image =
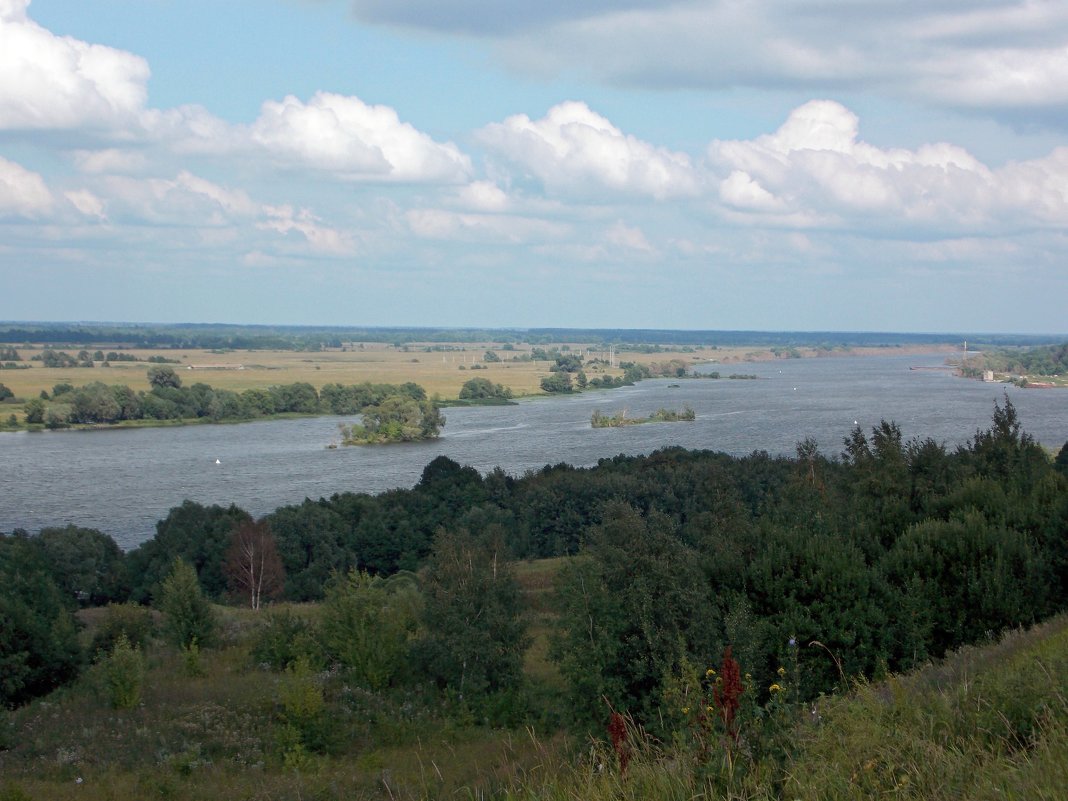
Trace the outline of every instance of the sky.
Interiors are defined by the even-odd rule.
[[[549,327],[1016,333],[1068,333],[1068,2],[1054,0],[209,0],[0,0],[0,319],[456,327]]]

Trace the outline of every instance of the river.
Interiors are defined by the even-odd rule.
[[[441,454],[485,472],[499,466],[514,476],[558,461],[584,467],[616,454],[644,454],[665,446],[711,449],[739,455],[762,449],[772,454],[793,454],[796,443],[807,436],[816,440],[825,454],[838,454],[855,420],[867,432],[884,418],[899,423],[906,437],[931,437],[950,446],[965,443],[978,430],[989,426],[994,403],[1008,394],[1027,433],[1055,451],[1068,439],[1068,390],[1031,390],[961,379],[944,370],[909,370],[910,366],[939,367],[945,355],[870,357],[837,357],[707,366],[723,373],[720,380],[649,380],[632,387],[560,397],[527,399],[514,406],[446,408],[447,423],[440,439],[425,443],[329,449],[342,418],[326,417],[216,425],[86,431],[0,433],[0,532],[72,524],[101,529],[127,549],[154,535],[156,522],[184,500],[238,505],[258,517],[282,505],[345,491],[372,492],[414,485],[428,461]],[[643,417],[662,407],[681,410],[685,405],[695,409],[697,421],[592,430],[589,417],[596,408],[608,416],[624,408],[629,416]],[[758,380],[727,380],[732,372],[758,375]]]

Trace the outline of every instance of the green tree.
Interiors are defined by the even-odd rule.
[[[336,576],[328,588],[322,609],[321,636],[324,649],[329,657],[349,669],[355,681],[375,691],[387,687],[401,671],[409,652],[410,641],[417,627],[420,599],[414,581],[386,581],[363,572],[351,571],[346,577]]]
[[[614,708],[632,712],[651,721],[654,702],[661,697],[661,683],[689,653],[698,660],[718,651],[721,644],[721,626],[696,554],[670,535],[671,523],[659,513],[646,518],[628,504],[617,502],[606,505],[603,523],[590,531],[588,547],[583,556],[562,572],[557,587],[560,624],[552,639],[550,652],[568,682],[571,705],[580,719],[600,720],[605,697]]]
[[[0,402],[10,398],[14,398],[14,392],[4,384],[0,383]]]
[[[442,531],[436,539],[423,582],[423,634],[416,649],[423,671],[440,685],[469,700],[477,699],[487,693],[516,688],[521,679],[523,655],[528,642],[518,583],[504,557],[503,545],[499,543],[477,543],[467,531],[452,532]]]
[[[181,558],[175,558],[170,574],[163,581],[158,607],[164,615],[164,632],[171,643],[184,650],[214,645],[217,632],[217,620],[210,602],[204,597],[194,569]]]
[[[69,599],[77,599],[89,605],[99,605],[124,599],[129,593],[124,554],[111,537],[97,530],[70,525],[62,528],[46,528],[41,530],[34,541],[40,549],[57,585]]]
[[[569,372],[561,371],[559,372],[554,372],[550,375],[541,379],[540,385],[542,390],[548,393],[568,393],[573,391],[571,376]]]
[[[147,370],[147,377],[150,384],[154,389],[161,388],[180,388],[182,384],[181,380],[174,368],[169,366],[154,365]]]
[[[45,402],[37,397],[26,402],[23,406],[27,424],[40,424],[44,422],[45,411],[47,407]]]
[[[38,549],[24,537],[0,535],[0,676],[0,706],[14,706],[49,692],[77,675],[81,660],[81,655],[71,603],[64,599],[44,564]]]
[[[501,384],[496,384],[484,378],[473,378],[465,382],[459,394],[460,399],[512,398],[512,392]]]

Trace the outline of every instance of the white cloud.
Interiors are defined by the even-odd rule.
[[[75,150],[71,155],[75,165],[81,172],[91,174],[99,174],[110,173],[114,174],[137,173],[143,171],[149,162],[142,152],[131,151],[114,148],[108,148],[101,150]]]
[[[961,148],[945,143],[925,145],[915,150],[878,148],[859,139],[859,120],[851,111],[833,101],[813,101],[796,109],[776,132],[745,141],[713,141],[708,152],[710,167],[721,176],[718,195],[729,207],[756,215],[778,215],[793,225],[874,226],[875,230],[908,228],[952,232],[989,226],[1002,227],[1010,215],[1014,225],[1027,218],[1033,223],[1053,221],[1055,213],[1065,211],[1064,160],[1056,155],[1039,163],[1012,165],[996,172]]]
[[[124,51],[104,46],[89,44],[70,37],[59,37],[35,23],[26,14],[29,0],[0,0],[0,129],[11,130],[66,129],[81,127],[117,131],[133,122],[144,106],[149,69],[144,59]]]
[[[660,199],[693,195],[697,190],[696,177],[688,156],[657,147],[622,132],[602,116],[590,110],[585,103],[572,101],[555,105],[541,120],[532,120],[523,113],[484,127],[477,135],[484,144],[540,181],[550,190],[581,194],[604,189]]]
[[[640,228],[626,225],[621,219],[604,232],[604,240],[609,244],[623,250],[647,255],[651,255],[656,252]]]
[[[270,206],[265,207],[268,219],[258,224],[259,229],[272,230],[283,235],[293,232],[299,233],[314,252],[333,255],[351,255],[356,249],[351,237],[336,229],[323,225],[321,220],[306,209],[294,210],[290,205],[276,207]]]
[[[395,110],[387,106],[366,104],[357,97],[318,92],[306,103],[290,95],[280,102],[270,101],[263,104],[260,116],[250,128],[251,139],[284,163],[330,171],[349,178],[365,178],[402,181],[461,181],[471,173],[470,159],[451,143],[440,144],[407,123],[401,122]]]
[[[92,192],[86,189],[65,191],[64,196],[82,215],[103,220],[107,219],[105,203]]]
[[[52,210],[54,199],[43,178],[38,174],[26,169],[20,165],[0,157],[0,216],[17,216],[31,218],[38,217]]]
[[[475,181],[459,189],[457,196],[457,200],[463,207],[482,212],[501,212],[509,208],[511,202],[507,194],[493,182],[485,181]]]
[[[570,233],[570,227],[564,224],[528,216],[474,213],[459,213],[446,210],[425,208],[409,210],[405,215],[410,230],[417,236],[424,239],[510,245],[525,245],[539,242],[557,240]]]

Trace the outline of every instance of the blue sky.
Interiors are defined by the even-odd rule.
[[[460,326],[546,326],[1064,333],[1068,326],[1068,4],[1043,0],[824,0],[820,1],[646,0],[225,0],[0,0],[0,319]]]

